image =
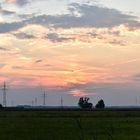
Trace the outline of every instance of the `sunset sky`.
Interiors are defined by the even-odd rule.
[[[45,90],[48,95],[48,105],[58,105],[61,95],[65,100],[65,105],[76,105],[79,96],[89,96],[94,103],[100,98],[104,98],[107,105],[135,105],[136,97],[140,103],[140,9],[139,11],[140,0],[80,0],[0,0],[0,85],[2,86],[3,82],[6,81],[8,88],[8,95],[7,100],[16,104],[27,104],[36,97],[40,101],[38,101],[41,105],[41,92]],[[0,91],[0,100],[2,103],[2,91]]]

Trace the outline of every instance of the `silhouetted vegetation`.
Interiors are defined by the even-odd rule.
[[[89,100],[89,98],[87,97],[81,97],[79,100],[78,104],[81,108],[86,109],[91,109],[93,105],[91,105],[93,104],[88,102]]]
[[[99,100],[95,107],[98,108],[105,108],[105,104],[103,100],[101,100],[103,99]]]
[[[0,108],[3,108],[2,104],[0,104]]]

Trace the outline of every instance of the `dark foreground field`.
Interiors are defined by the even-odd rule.
[[[140,140],[140,111],[136,110],[126,111],[89,111],[38,111],[21,110],[23,111],[0,111],[0,140]]]

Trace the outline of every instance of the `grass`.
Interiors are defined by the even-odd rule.
[[[0,140],[140,140],[140,111],[84,111],[27,111],[21,110],[23,111],[0,111]]]

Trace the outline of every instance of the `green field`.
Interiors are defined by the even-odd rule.
[[[42,111],[27,111],[21,110],[23,111],[0,111],[0,140],[140,140],[140,111],[103,111]]]

